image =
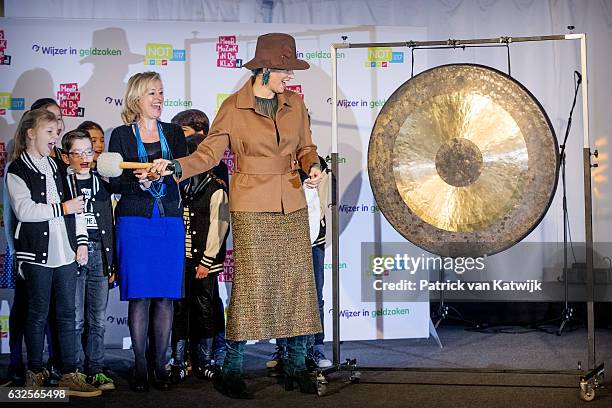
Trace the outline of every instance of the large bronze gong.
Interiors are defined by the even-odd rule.
[[[548,116],[534,96],[521,84],[507,75],[489,67],[470,64],[452,64],[430,69],[405,82],[392,95],[380,111],[370,137],[368,156],[369,177],[376,201],[385,217],[402,236],[427,251],[444,256],[480,256],[499,252],[517,243],[536,227],[546,212],[554,195],[558,176],[558,144]]]

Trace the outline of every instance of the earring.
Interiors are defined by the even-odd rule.
[[[264,68],[263,70],[262,79],[262,83],[263,85],[267,85],[269,81],[270,73],[269,69],[268,68]]]

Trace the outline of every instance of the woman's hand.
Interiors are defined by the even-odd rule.
[[[133,173],[136,177],[143,188],[148,189],[150,188],[152,182],[151,181],[148,177],[148,173],[147,169],[138,169],[133,171]]]
[[[170,160],[162,159],[157,159],[153,161],[153,166],[148,170],[152,173],[159,175],[159,177],[173,174],[173,172],[168,170],[167,171],[167,167],[171,162]]]
[[[68,201],[64,202],[64,211],[66,215],[71,214],[81,213],[83,212],[85,207],[84,196],[81,195],[74,198]]]
[[[78,265],[81,266],[86,265],[88,262],[88,247],[84,245],[81,245],[77,247],[77,249],[75,259]]]
[[[304,184],[309,188],[316,188],[321,181],[323,177],[323,174],[321,170],[317,167],[312,167],[309,174],[309,178],[304,181]]]

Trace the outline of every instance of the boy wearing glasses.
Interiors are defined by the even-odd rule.
[[[91,172],[91,165],[95,154],[91,138],[87,131],[78,129],[66,133],[62,139],[63,159],[68,166],[68,177],[71,194],[85,196],[85,214],[88,236],[88,263],[79,268],[76,291],[76,339],[77,361],[80,370],[88,374],[88,382],[101,390],[110,390],[115,388],[113,381],[103,373],[104,357],[104,340],[109,281],[114,278],[112,269],[114,250],[112,209],[108,183],[98,175]],[[86,336],[83,335],[85,321],[87,325]]]

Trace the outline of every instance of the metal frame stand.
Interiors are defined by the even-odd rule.
[[[443,320],[447,319],[457,321],[467,325],[471,326],[476,329],[480,329],[482,326],[481,324],[474,321],[468,320],[464,318],[464,316],[454,307],[445,304],[444,288],[439,291],[439,305],[436,312],[436,317],[437,319],[434,326],[437,329]],[[445,270],[442,266],[439,271],[439,282],[445,282]]]
[[[332,181],[332,263],[333,329],[333,366],[325,370],[319,370],[316,375],[319,380],[319,395],[324,395],[326,382],[324,374],[348,370],[350,382],[358,382],[360,378],[360,370],[377,371],[479,372],[483,370],[471,369],[438,369],[375,367],[358,367],[355,359],[348,359],[344,362],[340,363],[339,283],[339,221],[337,180],[339,176],[338,155],[338,130],[337,93],[338,82],[337,73],[337,49],[380,47],[407,47],[413,49],[419,47],[454,47],[477,44],[505,44],[525,42],[579,40],[581,55],[581,70],[583,78],[582,96],[583,122],[584,215],[586,244],[587,304],[587,334],[588,372],[579,371],[543,370],[484,370],[489,373],[548,374],[584,374],[580,379],[580,390],[582,399],[588,401],[593,400],[595,396],[595,389],[601,385],[604,372],[603,364],[597,365],[595,345],[594,316],[593,236],[592,221],[591,157],[593,154],[590,149],[589,127],[586,33],[575,34],[521,37],[507,37],[461,40],[452,39],[440,41],[416,41],[361,43],[337,43],[330,46],[332,58],[332,122],[331,145],[332,171],[335,176]]]

